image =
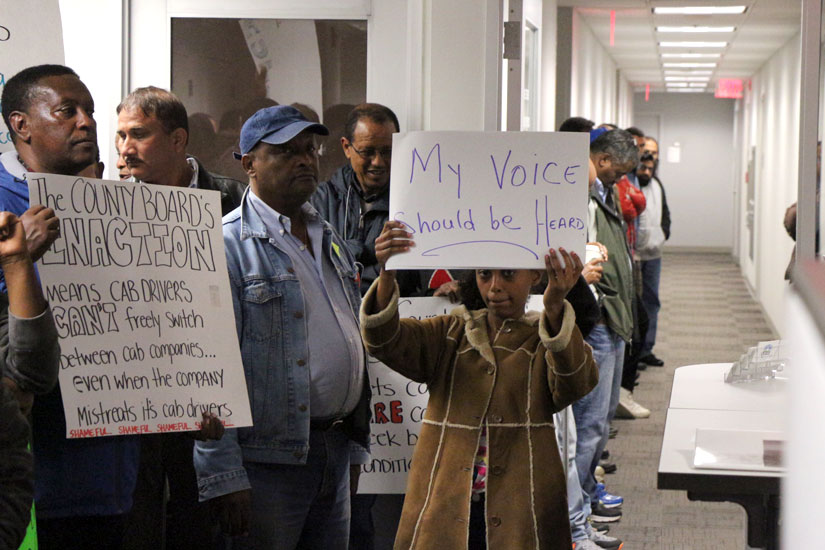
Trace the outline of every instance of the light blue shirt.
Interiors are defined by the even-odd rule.
[[[310,382],[310,418],[323,419],[346,416],[354,409],[360,398],[364,381],[364,351],[358,325],[351,312],[344,289],[334,267],[322,250],[323,228],[318,214],[308,202],[302,208],[312,251],[299,239],[291,234],[291,220],[262,201],[250,188],[249,197],[250,205],[262,220],[272,237],[272,242],[289,256],[301,287],[305,307],[306,325],[313,334],[308,335]]]

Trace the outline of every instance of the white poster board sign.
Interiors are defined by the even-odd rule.
[[[370,357],[369,371],[372,394],[371,453],[371,462],[362,466],[362,473],[359,479],[359,494],[404,494],[414,446],[417,440],[429,397],[426,385],[414,382],[393,371],[375,358]],[[402,298],[399,302],[399,313],[401,317],[422,319],[447,314],[457,306],[445,298],[426,297],[422,298]]]
[[[417,440],[429,397],[426,385],[414,382],[393,371],[375,358],[370,358],[369,372],[372,393],[371,462],[362,466],[358,490],[362,494],[405,494],[408,474],[411,465],[413,450]],[[399,302],[399,313],[401,317],[422,319],[447,314],[457,306],[445,298],[402,298]],[[527,306],[529,310],[543,311],[542,296],[530,296]]]
[[[60,236],[38,264],[40,278],[55,319],[61,345],[59,378],[69,438],[197,430],[203,411],[215,413],[229,427],[251,426],[251,416],[237,337],[223,243],[219,192],[33,173],[28,177],[31,204],[43,204],[54,209],[60,219]]]
[[[409,132],[394,134],[389,217],[403,222],[414,235],[416,246],[407,253],[396,255],[389,260],[388,267],[400,269],[437,268],[542,268],[548,248],[563,247],[584,257],[587,211],[589,139],[586,133],[512,132]]]
[[[5,82],[21,70],[30,66],[45,64],[64,64],[63,38],[60,13],[58,0],[12,0],[0,2],[0,93],[5,86]],[[10,134],[4,123],[0,118],[0,152],[13,150]]]

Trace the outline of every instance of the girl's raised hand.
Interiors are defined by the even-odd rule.
[[[394,255],[409,251],[415,244],[412,238],[412,233],[407,230],[405,225],[401,221],[388,220],[384,225],[381,233],[375,241],[375,254],[382,271],[387,261]]]
[[[545,308],[548,312],[555,311],[560,311],[564,299],[575,284],[583,269],[583,265],[579,256],[574,252],[568,252],[563,248],[559,248],[558,252],[564,263],[563,268],[555,250],[551,248],[545,256],[545,263],[548,279],[543,301]]]

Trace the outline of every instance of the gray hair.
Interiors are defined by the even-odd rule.
[[[637,165],[639,161],[638,149],[634,138],[631,134],[624,130],[616,129],[604,133],[595,139],[590,145],[590,153],[607,153],[615,163],[623,165],[629,164],[633,166]]]

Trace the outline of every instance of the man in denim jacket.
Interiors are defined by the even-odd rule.
[[[366,360],[356,319],[360,301],[355,263],[343,241],[307,202],[317,186],[318,162],[313,134],[327,135],[327,127],[307,121],[297,110],[285,105],[258,110],[243,126],[240,139],[241,161],[251,183],[239,207],[222,220],[236,322],[254,427],[228,430],[221,441],[196,443],[195,460],[201,500],[210,500],[226,534],[237,537],[232,548],[291,548],[346,549],[349,526],[350,466],[366,462],[369,436],[369,394]]]

